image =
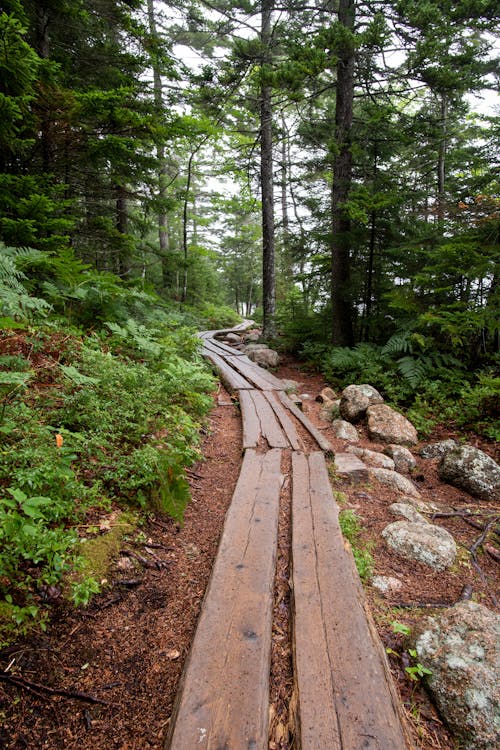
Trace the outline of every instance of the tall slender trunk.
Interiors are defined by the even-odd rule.
[[[354,77],[355,50],[351,40],[347,38],[338,51],[336,98],[335,131],[336,152],[333,163],[333,182],[331,202],[332,212],[331,266],[332,326],[332,344],[339,346],[352,346],[354,342],[350,285],[350,222],[345,205],[348,198],[352,180],[352,166],[351,135],[353,119]],[[355,0],[339,0],[338,21],[344,27],[348,35],[354,31],[355,9]]]
[[[273,6],[273,0],[262,0],[261,25],[262,67],[263,78],[260,91],[260,147],[261,163],[260,168],[262,207],[263,263],[263,334],[267,339],[275,334],[275,314],[276,310],[275,287],[275,265],[274,220],[273,172],[272,106],[272,90],[265,80],[266,71],[271,61],[271,21]]]
[[[445,211],[445,194],[446,164],[447,142],[448,114],[448,103],[445,94],[442,94],[440,100],[440,114],[441,136],[439,144],[437,171],[437,220],[440,230],[443,231],[443,227]]]
[[[164,208],[166,195],[166,186],[168,174],[165,146],[161,135],[156,138],[156,154],[158,165],[158,230],[160,257],[162,268],[162,278],[163,286],[167,287],[170,282],[170,277],[168,259],[169,246],[168,221],[166,212]],[[149,30],[154,48],[154,52],[151,56],[153,75],[153,91],[155,108],[157,116],[161,117],[164,108],[160,65],[158,59],[157,50],[160,43],[157,30],[154,4],[154,0],[147,0]]]
[[[124,187],[118,186],[116,189],[116,228],[121,235],[126,235],[128,231],[127,193]],[[127,238],[123,237],[118,251],[117,264],[117,268],[118,274],[123,278],[130,275],[131,267],[131,261],[129,248],[127,242]]]

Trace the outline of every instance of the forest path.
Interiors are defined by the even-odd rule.
[[[217,332],[202,333],[204,355],[214,364],[224,385],[238,397],[243,425],[243,459],[240,475],[227,516],[191,650],[181,680],[165,747],[169,750],[245,750],[261,750],[273,746],[269,739],[271,648],[280,503],[287,488],[291,487],[290,585],[292,592],[290,647],[293,654],[293,688],[290,699],[297,748],[304,750],[404,750],[410,743],[384,653],[367,610],[352,555],[343,540],[338,521],[338,508],[331,491],[325,454],[332,454],[331,446],[287,396],[282,382],[238,351],[217,340]]]

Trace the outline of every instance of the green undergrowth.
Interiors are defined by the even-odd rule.
[[[339,523],[343,536],[349,541],[357,570],[362,581],[366,582],[371,578],[373,569],[373,558],[370,549],[370,545],[363,543],[361,539],[363,528],[360,519],[352,509],[344,509],[339,514]]]
[[[19,275],[4,295],[0,284],[0,643],[5,643],[35,626],[44,627],[55,590],[78,603],[86,603],[99,586],[99,574],[87,567],[82,540],[90,523],[117,510],[132,511],[140,518],[153,509],[169,515],[181,523],[190,492],[184,470],[199,458],[200,429],[212,403],[214,379],[199,354],[199,343],[193,333],[206,320],[196,323],[193,311],[186,314],[168,309],[153,295],[132,289],[127,297],[118,280],[95,273],[85,291],[64,292],[68,302],[57,309],[49,295],[38,297],[31,295],[26,274]],[[90,327],[88,318],[93,310],[94,322]]]

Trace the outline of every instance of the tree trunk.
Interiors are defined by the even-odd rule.
[[[261,166],[260,170],[261,182],[262,212],[263,257],[263,337],[268,338],[275,334],[275,264],[274,231],[273,178],[272,103],[272,90],[265,80],[266,71],[271,61],[271,20],[273,5],[273,0],[263,0],[261,18],[262,72],[264,78],[261,83],[260,98],[260,122]]]
[[[440,105],[441,110],[440,114],[441,136],[439,144],[437,172],[437,220],[440,230],[443,231],[443,226],[445,210],[445,168],[447,144],[448,108],[446,94],[441,94]]]
[[[116,189],[116,228],[121,235],[126,235],[128,230],[127,198],[126,191],[123,187],[119,186]],[[131,267],[131,262],[128,244],[128,238],[123,237],[120,242],[117,261],[117,265],[118,275],[124,278],[130,275]]]
[[[160,257],[162,266],[162,281],[164,288],[170,284],[170,272],[167,258],[169,250],[168,219],[164,206],[166,194],[167,166],[163,139],[160,135],[156,140],[156,153],[158,164],[158,230]],[[158,49],[160,42],[157,31],[154,4],[154,0],[147,0],[149,31],[154,47],[154,52],[151,56],[153,75],[153,90],[156,115],[160,118],[164,109],[161,76],[161,71],[156,50]]]
[[[336,151],[333,163],[332,212],[331,265],[332,329],[332,343],[337,346],[352,346],[354,342],[350,287],[350,222],[345,205],[348,198],[352,179],[352,165],[351,136],[353,116],[355,50],[351,40],[347,38],[338,51],[336,96],[335,137]],[[354,31],[355,8],[355,0],[339,0],[338,19],[348,35]]]

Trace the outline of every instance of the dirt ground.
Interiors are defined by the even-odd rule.
[[[202,449],[206,459],[189,472],[192,496],[183,527],[164,517],[150,516],[143,527],[124,541],[122,552],[109,576],[109,587],[85,609],[77,611],[60,602],[48,631],[0,652],[0,746],[8,750],[114,750],[161,750],[181,672],[189,648],[241,462],[241,427],[238,408],[222,386],[218,391]],[[458,562],[448,571],[437,573],[422,565],[407,562],[388,552],[379,532],[395,518],[387,508],[398,496],[379,484],[352,486],[333,479],[333,487],[344,508],[353,508],[363,523],[362,543],[370,546],[376,575],[395,575],[404,584],[397,594],[385,599],[369,584],[365,592],[385,647],[392,649],[391,666],[419,748],[452,750],[455,745],[422,687],[406,676],[407,646],[402,636],[394,633],[390,623],[395,620],[413,627],[418,620],[459,600],[468,586],[477,600],[494,609],[498,593],[498,560],[493,549],[478,553],[476,567],[468,552],[482,532],[458,515],[438,519],[454,536],[459,546]],[[293,748],[293,731],[287,705],[292,683],[288,628],[288,498],[286,490],[282,498],[276,590],[271,683],[271,748]],[[493,508],[439,481],[435,460],[418,459],[418,465],[412,476],[425,500],[438,504],[449,514],[469,509],[491,515]],[[333,436],[330,426],[320,418],[320,404],[314,400],[325,384],[320,376],[302,369],[290,359],[275,374],[299,381],[304,411],[340,453],[347,445]],[[493,455],[494,445],[475,440],[480,448]],[[375,448],[361,429],[361,446]],[[432,439],[457,436],[440,430]]]

